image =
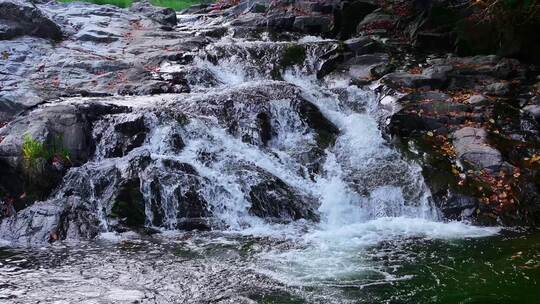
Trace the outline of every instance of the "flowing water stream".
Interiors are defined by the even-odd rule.
[[[98,123],[94,130],[100,137],[94,158],[82,167],[72,169],[56,196],[60,198],[74,185],[88,185],[89,201],[95,202],[102,232],[98,240],[90,242],[64,242],[41,248],[0,250],[0,300],[12,303],[377,303],[530,303],[540,295],[537,285],[540,278],[538,236],[508,231],[495,227],[477,227],[458,222],[446,222],[440,216],[423,181],[420,167],[404,158],[384,137],[381,126],[392,110],[381,106],[375,92],[354,86],[346,75],[334,75],[321,80],[315,76],[321,56],[336,46],[338,42],[306,36],[298,41],[274,41],[263,35],[257,41],[226,36],[194,53],[194,60],[186,64],[167,62],[159,69],[162,74],[184,73],[191,86],[191,93],[160,97],[117,98],[115,102],[132,106],[135,110]],[[138,174],[145,204],[145,225],[163,231],[152,236],[112,232],[109,202],[117,186],[108,170],[127,167],[134,158],[147,153],[154,163]],[[249,211],[248,189],[269,176],[282,180],[298,196],[317,203],[320,221],[299,220],[293,221],[265,220]],[[182,206],[176,198],[179,190],[185,196],[190,185],[197,185],[196,193],[208,203],[218,228],[210,232],[181,232],[174,229],[182,224],[177,215]],[[116,141],[111,122],[127,121],[141,114],[150,130],[144,144],[119,157],[110,157],[111,143]],[[297,110],[298,100],[304,100],[316,107],[339,131],[333,143],[320,148],[324,136],[305,123]],[[276,78],[276,66],[292,46],[299,46],[306,52],[300,63],[282,68]],[[252,121],[262,109],[268,116],[273,132],[270,139],[261,137]],[[168,172],[165,162],[187,163],[199,177]],[[191,31],[208,25],[182,16],[180,30]],[[181,125],[160,113],[179,110],[188,116]],[[218,114],[223,103],[245,96],[228,113]],[[178,152],[170,142],[176,135],[181,137],[184,147]],[[224,122],[223,115],[235,116],[234,132]],[[156,195],[154,180],[159,181],[161,189]],[[84,100],[75,98],[62,101],[68,103]]]

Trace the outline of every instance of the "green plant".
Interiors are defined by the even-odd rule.
[[[33,138],[30,134],[25,134],[22,149],[23,156],[26,162],[26,165],[30,168],[35,168],[38,164],[42,165],[52,160],[58,160],[69,163],[71,162],[71,151],[63,145],[63,136],[61,135],[56,137],[52,145],[48,146],[41,142]]]
[[[27,134],[24,136],[24,140],[22,149],[23,155],[26,161],[30,163],[35,163],[39,158],[46,159],[48,158],[47,150],[43,143],[35,139],[31,135]]]

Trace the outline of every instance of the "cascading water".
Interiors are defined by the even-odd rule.
[[[275,133],[265,147],[248,143],[232,135],[211,118],[206,119],[194,118],[182,134],[187,146],[176,158],[193,166],[202,177],[208,181],[204,195],[230,232],[239,232],[246,235],[263,235],[296,240],[298,247],[292,250],[266,252],[259,257],[267,262],[265,272],[291,283],[305,284],[326,282],[360,286],[408,278],[394,276],[373,265],[361,262],[363,249],[400,238],[419,237],[448,239],[486,236],[496,233],[499,229],[472,227],[458,222],[446,223],[440,220],[437,209],[430,202],[430,194],[423,182],[420,167],[403,159],[384,139],[378,124],[388,113],[379,107],[376,94],[356,87],[346,78],[332,77],[320,81],[314,76],[319,56],[333,47],[334,42],[311,38],[293,43],[307,50],[305,59],[301,64],[282,71],[280,83],[294,86],[301,97],[315,105],[327,119],[340,130],[333,145],[327,147],[316,161],[319,168],[314,174],[304,156],[317,142],[317,135],[304,124],[294,109],[289,98],[270,100],[271,124]],[[216,90],[234,91],[241,89],[250,90],[261,85],[272,85],[277,62],[291,43],[248,42],[228,37],[200,52],[190,69],[214,80],[206,83],[200,81],[194,94],[211,94]],[[250,203],[246,198],[246,181],[239,169],[251,167],[264,170],[277,177],[300,193],[313,197],[318,202],[321,221],[317,224],[302,221],[285,225],[268,223],[248,213]],[[178,71],[186,68],[165,63],[163,71]],[[212,155],[213,160],[201,159],[201,152]],[[346,278],[363,273],[363,278],[352,280]],[[206,57],[221,58],[210,63]]]
[[[154,77],[181,77],[190,87],[191,93],[164,95],[157,97],[118,98],[106,101],[131,108],[129,113],[112,114],[94,125],[95,154],[88,163],[69,172],[54,196],[57,201],[75,195],[90,205],[103,237],[111,238],[111,231],[124,229],[118,222],[114,204],[127,181],[134,182],[142,197],[143,226],[161,230],[165,236],[175,229],[213,229],[221,234],[210,242],[227,246],[245,237],[270,239],[271,248],[257,252],[248,266],[289,286],[326,286],[363,287],[409,279],[410,275],[396,274],[392,260],[380,262],[371,250],[375,247],[397,246],[409,239],[452,239],[481,237],[497,234],[498,228],[473,227],[460,222],[444,222],[431,201],[430,194],[423,181],[420,167],[406,160],[384,138],[379,125],[389,113],[379,105],[378,96],[373,92],[357,87],[346,74],[333,74],[318,80],[317,73],[322,63],[320,57],[339,46],[335,41],[309,37],[294,41],[273,41],[266,37],[256,41],[226,36],[196,52],[189,63],[165,62]],[[180,28],[187,31],[210,25],[184,18]],[[81,233],[71,226],[66,237]],[[66,99],[65,103],[80,102],[80,99]],[[332,302],[346,302],[338,297]]]

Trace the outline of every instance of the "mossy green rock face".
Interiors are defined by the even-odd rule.
[[[140,179],[135,179],[130,181],[129,181],[120,188],[119,193],[112,208],[112,214],[118,218],[121,223],[129,227],[142,227],[145,223],[145,210],[143,197],[140,191]]]

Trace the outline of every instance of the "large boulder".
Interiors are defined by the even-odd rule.
[[[319,221],[319,216],[316,210],[319,204],[314,200],[310,200],[307,196],[303,196],[296,192],[284,182],[278,178],[266,173],[262,172],[263,180],[252,187],[249,192],[249,201],[251,202],[250,213],[259,217],[280,221],[291,221],[303,219],[314,221]]]
[[[211,219],[212,213],[209,205],[206,199],[201,193],[202,186],[208,182],[204,178],[200,177],[195,169],[191,165],[171,160],[164,160],[148,167],[142,174],[142,188],[147,197],[150,213],[148,216],[150,225],[158,227],[164,227],[170,229],[195,230],[207,230],[212,228],[212,223]]]
[[[127,110],[121,107],[98,103],[79,104],[61,103],[54,105],[46,105],[16,119],[0,130],[0,138],[4,139],[0,143],[0,167],[3,173],[0,177],[0,190],[12,197],[17,197],[33,188],[28,185],[37,186],[32,193],[26,195],[35,194],[34,199],[44,198],[59,182],[67,167],[81,164],[87,161],[94,151],[94,143],[92,137],[92,123],[100,117],[106,114],[122,112]],[[36,155],[26,155],[22,148],[27,144],[33,143],[38,146],[39,151],[35,152]]]

